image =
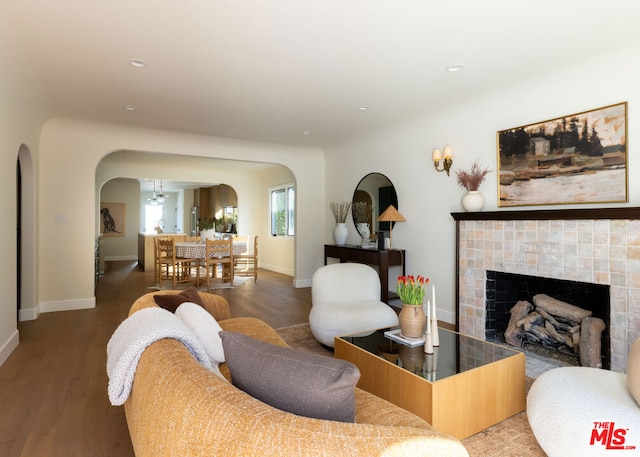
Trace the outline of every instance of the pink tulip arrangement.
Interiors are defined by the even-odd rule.
[[[397,293],[403,304],[419,305],[423,304],[425,293],[425,286],[429,283],[429,279],[418,275],[416,279],[412,274],[407,276],[398,276],[398,284]]]

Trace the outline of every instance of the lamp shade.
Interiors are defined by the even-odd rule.
[[[378,221],[387,222],[405,222],[406,220],[398,211],[393,205],[389,205],[389,207],[378,217]]]

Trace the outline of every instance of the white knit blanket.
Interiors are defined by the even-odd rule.
[[[211,363],[203,346],[185,323],[172,313],[162,308],[146,308],[136,312],[123,321],[115,331],[108,343],[107,350],[108,395],[112,405],[123,405],[130,394],[138,362],[144,350],[155,341],[166,338],[173,338],[182,342],[189,350],[199,363],[208,369],[212,370]]]

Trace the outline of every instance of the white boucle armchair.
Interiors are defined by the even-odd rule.
[[[310,328],[315,338],[325,346],[334,347],[334,337],[352,334],[365,334],[372,333],[376,329],[395,326],[399,323],[397,314],[391,307],[380,300],[380,280],[376,271],[368,265],[355,263],[337,263],[321,267],[314,274],[312,278],[312,307],[309,318]]]

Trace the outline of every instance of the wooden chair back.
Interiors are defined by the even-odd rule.
[[[234,257],[234,274],[238,276],[248,276],[253,277],[254,281],[257,281],[258,275],[258,236],[256,235],[253,240],[253,252],[249,252],[235,256]]]
[[[228,282],[233,284],[234,273],[233,248],[233,238],[229,237],[228,239],[216,240],[206,239],[205,259],[207,288],[210,288],[210,281],[211,277],[216,277],[218,265],[222,265],[220,279],[224,282]]]

